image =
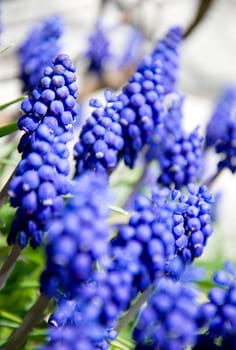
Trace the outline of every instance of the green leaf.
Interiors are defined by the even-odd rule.
[[[8,321],[2,320],[0,320],[0,327],[5,327],[15,329],[19,327],[19,324],[15,322]]]
[[[22,95],[24,96],[21,96],[15,99],[5,103],[1,105],[0,106],[0,111],[1,111],[6,108],[12,105],[13,104],[14,104],[23,100],[29,96],[25,95]]]
[[[114,211],[115,212],[120,214],[129,215],[129,213],[127,211],[120,207],[113,205],[109,205],[110,210]]]
[[[17,126],[17,122],[13,122],[11,123],[0,127],[0,137],[2,137],[12,133],[18,130]]]
[[[11,47],[13,46],[13,44],[9,44],[0,48],[0,54],[7,50]]]
[[[109,350],[133,350],[135,345],[135,344],[132,340],[128,339],[123,339],[125,338],[118,337],[116,340],[112,341],[110,346]]]
[[[10,321],[14,321],[12,322],[17,323],[20,324],[22,321],[22,319],[16,315],[9,312],[5,310],[0,310],[0,317],[6,319]]]

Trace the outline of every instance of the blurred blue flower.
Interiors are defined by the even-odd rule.
[[[201,305],[199,319],[199,325],[206,328],[205,332],[214,340],[221,340],[226,347],[222,348],[234,349],[236,342],[236,269],[232,262],[228,261],[224,264],[225,269],[216,271],[213,276],[213,282],[217,285],[209,290],[208,297],[209,301]],[[228,348],[226,345],[228,342]]]
[[[197,321],[198,314],[197,293],[192,286],[178,282],[174,283],[171,279],[163,278],[156,285],[147,303],[140,312],[139,318],[133,332],[133,337],[138,343],[136,350],[142,348],[141,345],[148,349],[156,349],[169,350],[174,349],[179,350],[184,349],[188,346],[193,346],[197,339],[198,328]]]
[[[207,125],[206,131],[206,135],[205,146],[209,147],[213,146],[224,137],[227,130],[227,126],[229,121],[235,118],[235,114],[236,92],[236,87],[232,86],[224,88],[219,97],[213,113]]]
[[[46,268],[41,277],[41,291],[50,296],[56,296],[58,289],[71,296],[76,296],[81,283],[88,280],[91,276],[96,261],[101,263],[101,259],[108,254],[108,240],[110,232],[106,221],[109,213],[108,207],[109,201],[109,195],[107,187],[107,178],[100,174],[95,174],[92,172],[88,172],[74,182],[71,192],[72,196],[68,201],[62,213],[61,217],[47,223],[48,231],[46,249]]]
[[[23,85],[22,90],[27,92],[31,92],[39,82],[43,74],[43,70],[46,66],[51,65],[52,60],[59,52],[61,48],[59,42],[59,40],[64,30],[64,23],[59,15],[51,15],[32,27],[32,28],[25,39],[20,46],[18,50],[18,54],[20,70],[20,77],[22,81]]]

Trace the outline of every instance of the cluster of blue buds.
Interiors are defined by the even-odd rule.
[[[213,232],[213,228],[211,222],[211,205],[213,202],[213,198],[204,185],[198,188],[192,184],[188,184],[188,194],[182,194],[175,189],[172,193],[172,198],[177,204],[174,210],[173,221],[174,219],[173,232],[175,238],[176,252],[183,260],[186,263],[192,262],[196,258],[202,255],[208,239]]]
[[[43,77],[41,78],[39,86],[33,90],[32,97],[25,99],[22,103],[22,109],[25,114],[19,119],[18,128],[25,131],[25,133],[20,140],[19,149],[22,153],[22,158],[16,169],[15,175],[9,185],[9,190],[10,202],[13,207],[17,207],[16,216],[8,236],[8,243],[12,244],[16,242],[23,248],[26,246],[29,240],[32,247],[37,247],[41,243],[47,220],[61,211],[63,204],[63,200],[62,196],[68,193],[70,189],[69,179],[67,178],[70,171],[69,156],[69,151],[66,144],[72,139],[72,125],[77,114],[78,106],[76,100],[78,88],[76,82],[75,68],[68,55],[60,54],[54,59],[52,66],[45,68]]]
[[[59,53],[60,49],[59,39],[63,33],[64,29],[64,25],[62,19],[57,15],[53,15],[43,20],[41,23],[40,23],[33,27],[24,42],[20,46],[18,51],[20,70],[20,77],[23,83],[23,91],[31,92],[38,84],[42,75],[43,70],[46,66],[51,65],[52,58]]]
[[[216,143],[222,139],[227,131],[227,126],[229,121],[235,119],[236,115],[235,114],[236,92],[236,88],[233,86],[229,86],[223,90],[218,100],[217,104],[208,124],[206,130],[206,135],[205,146],[208,147],[214,146]]]
[[[158,125],[155,129],[150,142],[149,143],[145,156],[147,162],[150,162],[154,160],[158,160],[161,158],[163,150],[162,149],[164,140],[172,141],[173,142],[176,138],[180,138],[182,134],[183,110],[183,104],[184,98],[180,93],[174,92],[176,93],[171,93],[165,96],[164,102],[165,114],[163,122]]]
[[[161,174],[158,179],[159,183],[164,185],[170,187],[174,185],[175,188],[180,188],[180,187],[196,181],[200,176],[202,168],[202,159],[203,155],[202,146],[203,137],[199,134],[199,128],[195,128],[189,135],[184,130],[179,137],[169,138],[167,133],[163,133],[159,153],[159,162]]]
[[[124,141],[123,156],[125,164],[132,168],[133,168],[138,155],[144,146],[150,141],[156,125],[162,121],[163,117],[163,107],[164,89],[162,81],[163,79],[162,62],[158,60],[154,60],[151,55],[145,57],[134,74],[130,78],[128,84],[123,88],[122,92],[118,97],[119,101],[121,101],[123,106],[120,110],[120,123],[122,127]]]
[[[78,334],[78,339],[82,339],[87,342],[93,344],[94,348],[105,350],[109,348],[109,341],[114,340],[117,335],[115,328],[118,319],[122,311],[126,310],[128,301],[130,301],[130,287],[132,280],[128,272],[114,269],[107,271],[95,271],[90,277],[89,281],[80,285],[77,291],[77,296],[72,299],[66,299],[62,296],[59,300],[56,311],[49,317],[49,323],[51,327],[49,333],[50,343],[51,347],[55,342],[55,336],[59,344],[64,344],[65,340],[63,336],[63,329],[73,328],[74,334]]]
[[[110,47],[110,43],[108,38],[107,31],[100,21],[96,22],[96,27],[94,31],[90,36],[89,39],[88,48],[85,55],[89,60],[89,65],[87,69],[90,72],[98,74],[101,74],[107,62],[111,56]]]
[[[136,350],[140,349],[148,349],[152,350],[157,349],[165,350],[176,349],[184,349],[195,344],[197,338],[198,326],[197,322],[198,314],[197,293],[193,288],[186,284],[179,282],[175,283],[170,279],[164,278],[156,284],[155,288],[150,297],[147,304],[141,312],[137,323],[133,332],[133,336],[137,343]]]
[[[197,128],[189,134],[183,129],[182,125],[183,115],[182,111],[183,103],[183,96],[177,93],[166,95],[166,113],[163,122],[156,127],[146,154],[146,160],[148,161],[157,160],[159,165],[161,174],[158,178],[159,183],[165,186],[179,188],[195,181],[200,175],[203,154],[202,145],[203,138],[199,132],[199,128]]]
[[[41,277],[41,292],[50,296],[55,296],[58,289],[73,296],[76,296],[81,283],[88,280],[91,276],[93,271],[95,262],[102,262],[108,253],[107,249],[109,234],[107,219],[109,212],[108,208],[109,198],[109,194],[107,188],[107,178],[101,174],[96,174],[92,172],[88,172],[75,181],[71,190],[72,197],[68,201],[63,211],[62,216],[48,223],[48,230],[46,250],[47,258],[46,268]]]
[[[227,168],[234,174],[236,171],[236,161],[235,163],[236,157],[236,119],[229,121],[228,122],[225,131],[220,140],[216,143],[215,147],[216,153],[221,154],[219,155],[223,158],[218,162],[218,169],[219,171],[225,168]]]
[[[124,143],[121,126],[119,120],[119,115],[117,111],[119,104],[116,97],[112,95],[110,90],[105,90],[106,105],[104,108],[98,100],[91,100],[90,103],[95,108],[90,117],[88,117],[80,133],[79,141],[74,145],[74,155],[76,162],[76,175],[81,175],[85,170],[101,171],[109,174],[117,167],[120,156],[120,152],[123,150]]]
[[[157,124],[163,121],[164,115],[164,108],[163,106],[164,94],[171,89],[165,89],[163,85],[164,74],[163,67],[167,64],[169,72],[171,64],[177,70],[176,63],[172,62],[170,52],[166,57],[162,55],[165,50],[160,43],[160,53],[158,48],[152,55],[146,56],[139,65],[137,70],[130,78],[128,84],[124,86],[121,93],[117,96],[113,96],[110,92],[106,92],[105,96],[108,104],[104,108],[98,100],[92,100],[91,104],[96,108],[86,122],[82,130],[79,141],[75,147],[75,158],[77,162],[77,175],[88,169],[105,171],[109,173],[116,167],[120,159],[124,159],[125,164],[133,168],[138,155],[144,146],[151,141],[152,136]],[[178,35],[180,38],[182,30],[175,28],[166,36],[166,43],[168,42],[168,50],[177,55],[177,49]],[[174,86],[174,74],[169,73],[169,80]]]
[[[152,200],[140,195],[136,198],[135,205],[135,212],[131,217],[128,224],[121,227],[116,236],[111,243],[115,258],[122,263],[126,260],[130,262],[126,267],[133,275],[134,280],[133,285],[137,291],[143,291],[156,279],[161,277],[164,273],[166,267],[166,263],[175,255],[175,240],[172,232],[173,218],[173,209],[172,204],[166,201],[169,194],[169,189],[163,188],[153,192]]]
[[[99,317],[101,308],[105,301],[100,300],[96,292],[96,287],[94,283],[89,283],[86,285],[81,286],[80,294],[78,298],[70,299],[60,298],[56,310],[53,315],[51,315],[48,322],[50,326],[48,336],[49,340],[48,344],[41,348],[41,350],[58,349],[67,349],[73,350],[84,349],[88,350],[101,349],[97,346],[103,343],[105,336],[105,330],[100,321]]]
[[[229,260],[225,264],[225,270],[220,270],[214,273],[213,280],[216,286],[209,290],[208,297],[209,301],[201,305],[199,316],[199,326],[207,328],[206,332],[211,339],[222,341],[222,349],[235,349],[236,341],[236,270],[233,264]],[[223,347],[224,343],[225,347]]]
[[[176,82],[178,78],[178,74],[180,57],[179,51],[180,45],[182,41],[182,37],[183,33],[181,27],[176,26],[169,30],[164,38],[158,42],[152,54],[153,58],[157,59],[163,62],[163,83],[165,90],[166,95],[171,92],[175,89]]]

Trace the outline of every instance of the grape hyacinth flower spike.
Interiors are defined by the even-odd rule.
[[[62,20],[59,15],[51,15],[33,27],[29,33],[26,38],[20,46],[18,50],[19,63],[20,69],[20,77],[22,81],[23,85],[22,90],[27,92],[31,92],[36,86],[38,84],[43,72],[43,70],[46,66],[51,65],[52,60],[54,56],[58,54],[61,48],[60,47],[59,40],[63,33],[64,29],[64,25]]]
[[[131,76],[127,85],[122,89],[122,93],[118,95],[118,101],[121,101],[122,107],[119,111],[120,119],[120,123],[122,127],[122,132],[124,140],[124,146],[121,152],[122,157],[126,165],[133,169],[136,160],[143,147],[150,142],[152,135],[157,124],[163,120],[164,113],[163,104],[164,95],[162,62],[154,59],[151,55],[145,57],[138,67],[137,71]]]
[[[63,216],[56,219],[49,224],[48,229],[46,252],[47,258],[46,268],[41,277],[41,290],[45,295],[53,296],[57,296],[57,290],[61,290],[70,295],[71,297],[76,296],[77,290],[81,283],[89,279],[93,270],[93,264],[99,261],[108,254],[107,248],[109,235],[108,223],[106,221],[109,213],[108,204],[110,200],[110,195],[107,186],[107,177],[102,174],[96,174],[92,172],[87,172],[82,176],[75,180],[71,189],[71,197],[68,201],[63,211]]]
[[[182,42],[183,32],[181,28],[177,26],[171,28],[166,34],[164,38],[158,42],[152,54],[153,58],[154,58],[163,62],[163,83],[165,91],[165,94],[167,94],[174,91],[178,78],[178,74],[180,62],[180,55],[179,50]]]
[[[235,349],[236,343],[236,269],[232,262],[228,261],[224,265],[225,269],[216,271],[213,276],[213,280],[215,287],[211,288],[208,294],[209,301],[201,305],[199,319],[199,326],[206,328],[205,332],[210,339],[220,341],[223,349]]]
[[[206,130],[206,134],[205,147],[208,148],[213,146],[222,139],[227,131],[227,126],[229,121],[235,119],[236,95],[236,87],[232,86],[224,88],[219,97],[213,113],[207,126]]]
[[[107,33],[107,31],[100,21],[97,21],[95,29],[91,35],[90,35],[88,43],[88,48],[85,55],[89,60],[89,64],[87,69],[89,73],[94,73],[100,75],[102,74],[107,61],[111,58],[110,45],[109,39]]]
[[[91,170],[109,174],[117,167],[120,157],[120,152],[122,151],[124,144],[121,125],[120,125],[118,112],[119,104],[116,97],[107,89],[104,93],[106,101],[106,105],[104,107],[101,102],[95,99],[90,100],[90,105],[95,108],[87,119],[80,133],[79,139],[74,148],[74,157],[76,161],[76,171],[75,176],[81,175],[84,171]]]
[[[146,160],[149,162],[154,160],[158,162],[161,174],[158,177],[157,181],[164,186],[179,188],[195,181],[200,175],[202,167],[203,153],[202,145],[203,137],[200,135],[198,127],[188,134],[183,128],[183,96],[178,93],[173,93],[165,96],[166,113],[162,123],[156,127],[146,153]]]
[[[82,344],[90,344],[91,338],[96,337],[97,332],[93,332],[91,326],[95,331],[97,319],[97,313],[100,309],[100,304],[91,299],[94,292],[100,291],[99,287],[94,289],[93,278],[98,263],[101,267],[105,266],[106,257],[108,253],[108,244],[110,233],[108,222],[110,195],[107,185],[107,177],[102,174],[96,174],[93,172],[88,172],[75,180],[71,188],[71,195],[63,209],[60,216],[53,218],[47,222],[46,256],[46,265],[45,269],[41,275],[41,284],[40,288],[41,294],[32,308],[43,303],[44,308],[52,297],[65,299],[68,308],[72,299],[77,302],[77,309],[72,316],[73,307],[67,309],[67,318],[72,320],[73,316],[76,324],[69,321],[63,330],[59,327],[50,331],[50,336],[52,343],[52,348],[56,347],[54,340],[62,346],[71,345],[70,349],[78,349],[78,344],[76,340],[72,346],[71,339],[78,339],[83,340]],[[6,349],[20,349],[19,344],[24,344],[24,338],[21,333],[23,328],[26,335],[25,327],[29,330],[33,327],[34,321],[38,319],[38,315],[34,314],[32,320],[32,324],[29,324],[26,316],[20,328],[13,333],[7,345]],[[59,314],[62,314],[64,302],[59,302]],[[37,311],[41,316],[44,310],[43,307]],[[72,334],[68,339],[65,334]],[[44,349],[50,348],[50,343]],[[57,315],[54,319],[59,322]],[[84,318],[79,316],[84,313]],[[66,322],[66,314],[63,321]],[[102,334],[104,337],[104,332],[102,328]],[[91,303],[87,302],[90,298]]]
[[[178,282],[174,283],[171,279],[165,278],[159,281],[149,299],[147,304],[141,311],[133,332],[133,336],[137,343],[136,350],[141,349],[156,349],[167,350],[174,349],[179,350],[195,344],[197,338],[198,326],[197,321],[198,315],[197,292],[190,286],[184,283]]]
[[[211,222],[211,206],[213,202],[213,196],[208,191],[207,186],[202,186],[198,187],[192,184],[187,185],[188,193],[184,194],[176,190],[172,191],[172,198],[176,203],[173,218],[173,233],[175,240],[176,254],[180,256],[184,263],[191,263],[196,258],[201,257],[209,237],[213,233],[213,228]]]
[[[234,174],[236,171],[236,161],[235,163],[236,155],[236,118],[233,120],[228,121],[224,134],[220,140],[216,143],[215,147],[216,153],[217,153],[221,156],[221,160],[218,163],[218,173],[220,173],[223,169],[227,168]]]
[[[112,240],[111,244],[114,256],[118,263],[123,264],[133,275],[133,283],[134,297],[140,291],[144,291],[156,280],[164,275],[167,262],[175,256],[175,240],[172,232],[174,203],[170,203],[167,201],[170,191],[166,188],[153,190],[152,200],[149,199],[142,195],[138,196],[135,201],[135,212],[131,217],[128,224],[121,227],[116,237]]]
[[[22,137],[19,146],[19,150],[22,151],[22,158],[16,169],[15,175],[10,183],[9,188],[10,203],[14,207],[18,208],[16,212],[16,217],[12,225],[8,238],[8,243],[12,244],[16,242],[23,248],[27,245],[28,240],[33,247],[37,247],[42,241],[46,221],[61,211],[63,204],[63,195],[68,194],[70,185],[68,177],[70,169],[69,158],[69,151],[66,144],[72,139],[73,123],[77,114],[78,106],[76,101],[78,88],[76,82],[75,67],[67,54],[59,54],[53,61],[51,66],[45,68],[43,77],[41,78],[40,83],[33,91],[31,96],[22,102],[22,109],[25,114],[20,119],[18,123],[19,128],[26,132]]]

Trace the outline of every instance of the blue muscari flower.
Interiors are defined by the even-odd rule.
[[[101,261],[107,254],[107,247],[109,235],[109,229],[106,220],[109,214],[108,205],[109,196],[107,188],[107,178],[101,174],[96,174],[92,172],[88,172],[75,181],[71,191],[72,196],[68,201],[63,211],[62,216],[48,224],[48,230],[46,250],[47,259],[46,268],[41,277],[41,291],[45,294],[51,296],[55,296],[58,289],[73,296],[77,295],[77,291],[81,283],[89,279],[93,270],[95,261]]]
[[[110,45],[109,39],[106,31],[107,31],[100,21],[99,20],[96,24],[95,30],[93,32],[89,37],[88,49],[87,50],[85,55],[89,60],[89,64],[87,70],[90,72],[98,74],[98,75],[102,73],[104,69],[106,63],[109,58],[111,58]]]
[[[223,134],[221,138],[216,144],[215,147],[216,153],[217,153],[221,155],[221,159],[218,163],[218,171],[220,171],[226,168],[227,168],[234,174],[236,170],[235,160],[236,154],[236,119],[228,122],[224,132],[224,136]]]
[[[182,122],[183,116],[182,112],[183,102],[183,97],[177,93],[166,96],[169,98],[169,103],[167,100],[166,113],[163,121],[164,122],[157,126],[153,134],[146,156],[147,161],[157,160],[159,164],[161,174],[158,178],[159,183],[165,186],[179,188],[195,181],[200,176],[202,165],[202,160],[203,154],[202,145],[203,137],[200,135],[198,126],[189,134],[183,129]]]
[[[128,84],[122,89],[122,93],[118,96],[118,100],[122,102],[123,106],[119,111],[120,117],[120,123],[122,127],[124,142],[124,147],[122,151],[122,156],[126,165],[133,168],[138,155],[144,147],[150,140],[156,125],[162,121],[163,115],[163,106],[164,90],[162,81],[163,79],[162,62],[154,59],[151,55],[145,57],[134,74],[130,78]]]
[[[184,131],[179,135],[172,138],[168,138],[168,133],[163,132],[159,153],[159,158],[158,158],[161,174],[158,179],[159,183],[170,187],[174,185],[175,188],[180,188],[180,187],[196,181],[201,176],[203,152],[202,148],[202,144],[203,138],[199,132],[199,128],[197,127],[189,134]]]
[[[97,108],[92,112],[92,118],[89,117],[82,130],[79,141],[75,147],[75,158],[77,162],[77,175],[88,169],[99,170],[104,170],[108,173],[116,167],[119,160],[124,159],[125,164],[131,168],[133,168],[138,155],[146,144],[150,142],[156,125],[163,121],[164,115],[164,110],[163,106],[164,94],[168,90],[163,87],[164,74],[163,67],[168,60],[163,54],[159,56],[159,52],[156,48],[156,53],[146,56],[139,65],[135,73],[129,78],[129,82],[124,86],[121,93],[117,96],[112,96],[110,92],[106,98],[108,104],[104,107],[97,101],[92,101],[93,106]],[[178,35],[176,28],[168,40],[171,48]],[[109,123],[106,135],[104,130],[103,119]],[[115,125],[115,130],[110,129],[110,124],[114,121],[121,126]],[[108,122],[107,118],[111,119]]]
[[[199,322],[199,327],[205,327],[207,335],[214,340],[222,340],[222,344],[231,343],[232,348],[235,349],[236,339],[236,268],[229,260],[224,264],[225,270],[217,270],[213,276],[213,282],[217,285],[209,290],[208,297],[209,301],[201,305],[200,311]],[[229,346],[224,348],[230,349],[231,347]]]
[[[175,88],[176,83],[178,78],[178,73],[180,57],[179,51],[182,40],[183,31],[182,31],[181,27],[176,26],[171,28],[167,33],[163,39],[158,42],[152,54],[153,58],[161,60],[163,63],[163,83],[165,90],[165,94],[172,92]]]
[[[130,302],[130,290],[132,283],[132,277],[126,269],[117,268],[116,264],[112,264],[107,271],[94,271],[90,276],[89,281],[80,285],[80,287],[77,291],[77,296],[73,299],[60,298],[56,310],[49,320],[50,328],[49,333],[50,343],[53,344],[53,336],[50,334],[58,334],[58,340],[62,343],[64,341],[61,330],[68,327],[73,327],[74,334],[80,334],[77,343],[81,337],[93,344],[94,348],[104,350],[109,348],[109,341],[116,339],[117,333],[114,328],[121,313],[126,310]]]
[[[76,101],[77,93],[77,86],[74,66],[68,55],[64,54],[60,54],[55,58],[51,67],[45,68],[43,77],[41,78],[39,86],[33,90],[32,96],[22,102],[22,109],[25,114],[20,119],[18,123],[19,128],[25,131],[19,145],[19,149],[22,153],[22,158],[16,169],[15,175],[10,183],[9,188],[10,203],[14,207],[18,208],[16,212],[16,216],[8,236],[8,243],[12,244],[16,242],[23,248],[27,245],[28,240],[33,247],[37,247],[41,243],[45,229],[45,224],[52,216],[60,212],[63,206],[63,200],[62,196],[69,193],[70,187],[68,177],[70,169],[69,159],[68,161],[69,151],[66,144],[72,139],[72,125],[77,114],[78,105]]]
[[[43,70],[46,66],[51,65],[52,58],[59,53],[60,49],[59,39],[63,33],[64,29],[64,25],[62,19],[57,15],[51,15],[33,27],[22,44],[20,46],[18,50],[19,63],[20,67],[20,78],[22,79],[23,85],[22,90],[31,92],[39,82],[42,76]]]
[[[151,295],[146,306],[141,311],[139,318],[133,332],[133,336],[138,344],[136,349],[142,349],[143,344],[144,349],[181,350],[196,343],[198,328],[197,319],[198,315],[197,292],[192,286],[179,282],[174,283],[171,279],[164,278],[155,285],[154,290]]]
[[[128,224],[121,227],[117,235],[111,242],[114,256],[118,264],[125,266],[127,270],[132,274],[134,279],[133,286],[134,297],[137,291],[143,291],[152,283],[163,275],[165,271],[167,262],[175,256],[175,240],[172,232],[173,218],[173,209],[172,204],[167,202],[167,198],[169,195],[169,190],[165,188],[153,191],[153,196],[151,200],[141,195],[136,198],[135,207],[135,212],[131,217]]]
[[[164,102],[165,114],[162,123],[158,124],[155,129],[150,142],[149,142],[147,150],[145,156],[148,163],[154,160],[157,160],[162,157],[163,149],[163,143],[168,142],[168,143],[173,142],[176,138],[180,138],[182,136],[183,122],[183,103],[184,99],[183,95],[176,91],[165,96]]]
[[[52,326],[49,331],[50,344],[53,345],[55,340],[55,335],[57,335],[57,341],[63,344],[65,341],[63,337],[63,329],[70,327],[74,334],[78,334],[78,338],[77,343],[79,344],[81,337],[89,343],[93,344],[94,348],[105,350],[109,348],[109,341],[115,339],[117,335],[115,328],[117,322],[122,312],[127,309],[131,301],[131,289],[133,278],[125,266],[119,266],[111,254],[112,262],[105,271],[93,271],[87,276],[90,280],[80,283],[76,290],[75,297],[71,299],[60,298],[56,310],[49,320],[49,324]],[[108,253],[112,254],[112,250]]]
[[[86,121],[80,133],[79,141],[74,145],[74,155],[76,162],[76,175],[80,175],[87,170],[101,171],[109,174],[116,168],[120,157],[120,153],[123,149],[124,143],[121,126],[119,120],[119,115],[117,112],[117,104],[119,107],[119,103],[113,100],[117,98],[114,96],[110,102],[111,94],[110,90],[105,90],[105,97],[107,100],[105,107],[99,101],[94,99],[90,101],[91,106],[95,107],[90,117]]]
[[[229,121],[235,118],[235,113],[236,91],[236,87],[232,86],[224,88],[219,97],[213,113],[207,126],[206,130],[206,134],[205,147],[209,147],[213,146],[224,137],[227,130],[227,126]]]
[[[175,238],[176,254],[180,256],[184,263],[190,263],[196,258],[202,255],[208,239],[213,232],[213,228],[211,222],[211,205],[213,202],[213,198],[204,185],[198,188],[192,184],[188,184],[188,194],[182,194],[178,191],[174,190],[172,193],[172,197],[176,204],[173,217],[173,234]]]

